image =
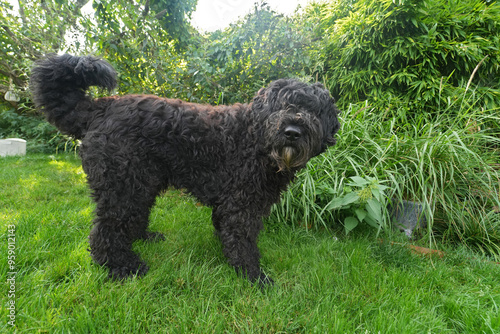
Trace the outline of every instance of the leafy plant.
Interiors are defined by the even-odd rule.
[[[305,76],[307,68],[311,66],[311,61],[306,51],[310,42],[310,33],[299,27],[296,20],[284,17],[270,9],[268,5],[263,3],[254,7],[254,11],[249,14],[223,31],[219,30],[213,33],[204,40],[201,48],[191,48],[185,55],[188,60],[187,67],[187,78],[196,92],[195,97],[205,102],[215,103],[219,97],[223,93],[225,103],[249,102],[260,88],[273,80],[295,76]]]
[[[322,40],[318,42],[315,57],[321,63],[319,75],[324,78],[331,90],[341,97],[340,103],[346,108],[351,103],[367,100],[380,112],[387,112],[389,116],[398,116],[395,111],[402,111],[408,117],[422,112],[436,113],[449,97],[456,95],[456,89],[461,86],[463,94],[469,86],[470,80],[474,79],[476,90],[482,97],[479,107],[490,110],[500,106],[499,66],[500,60],[500,5],[497,1],[487,2],[478,0],[456,1],[440,0],[398,1],[358,0],[354,1],[333,1],[323,5],[316,12],[312,11],[312,19],[322,22],[316,32]]]
[[[320,214],[324,215],[327,211],[334,216],[343,216],[343,222],[346,235],[357,226],[360,222],[364,222],[373,227],[379,230],[386,226],[383,212],[386,207],[386,199],[384,192],[387,188],[376,179],[371,177],[366,177],[354,176],[349,178],[350,180],[343,188],[343,194],[335,194],[335,189],[323,186],[318,188],[318,197],[322,198],[327,197],[333,197],[331,201],[324,207]]]
[[[27,140],[27,149],[29,153],[52,153],[56,151],[70,151],[76,148],[77,142],[66,136],[60,134],[56,128],[48,123],[43,117],[36,117],[32,115],[20,114],[16,113],[13,109],[8,109],[0,112],[0,138],[21,138]]]
[[[500,231],[494,207],[500,207],[500,175],[498,161],[500,142],[500,129],[489,126],[500,121],[499,113],[463,108],[461,102],[443,108],[460,117],[451,117],[443,111],[437,119],[422,114],[413,122],[400,127],[395,120],[386,121],[384,117],[365,104],[353,105],[343,112],[337,145],[309,163],[307,168],[298,176],[298,180],[283,197],[283,201],[273,209],[273,220],[308,226],[334,226],[340,222],[345,223],[346,217],[365,218],[354,211],[359,207],[357,191],[367,188],[357,176],[369,175],[376,180],[383,180],[383,193],[386,198],[415,201],[421,203],[429,222],[427,240],[430,246],[437,237],[452,242],[458,242],[500,258]],[[351,188],[354,183],[352,177],[359,181],[352,195],[344,189],[348,181]],[[379,201],[382,207],[385,221],[390,221],[384,203]],[[355,221],[351,218],[347,222],[348,229],[355,225]]]

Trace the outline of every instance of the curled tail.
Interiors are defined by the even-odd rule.
[[[54,125],[62,132],[73,136],[80,139],[85,132],[92,108],[93,100],[84,92],[91,86],[99,86],[110,90],[117,86],[116,72],[110,64],[104,60],[91,56],[78,57],[67,54],[63,55],[50,55],[36,62],[31,74],[30,87],[35,105],[43,110],[49,122]]]

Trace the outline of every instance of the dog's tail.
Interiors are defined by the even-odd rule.
[[[69,55],[56,55],[52,54],[36,62],[31,74],[30,87],[35,105],[43,110],[49,122],[54,125],[62,132],[80,139],[86,130],[92,109],[93,99],[86,95],[86,90],[91,86],[99,86],[111,90],[117,85],[116,72],[110,64],[104,60],[91,56],[80,57]]]

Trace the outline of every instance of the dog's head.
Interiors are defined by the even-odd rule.
[[[334,137],[340,126],[337,116],[339,112],[333,99],[323,85],[318,83],[310,85],[293,79],[281,79],[273,82],[266,88],[261,89],[254,98],[252,106],[253,111],[263,117],[266,147],[266,151],[276,162],[279,170],[296,170],[304,167],[311,158],[325,151],[328,146],[334,145],[336,141]]]

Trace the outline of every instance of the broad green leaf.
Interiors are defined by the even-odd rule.
[[[345,218],[344,222],[345,232],[347,234],[355,228],[359,223],[358,219],[355,217],[351,216],[346,218]]]
[[[375,220],[368,215],[367,215],[364,220],[366,223],[373,227],[378,229],[379,227],[380,229],[380,223]]]
[[[376,200],[372,199],[367,200],[367,204],[366,208],[369,216],[379,223],[383,222],[382,221],[382,209],[380,204],[381,203]]]
[[[342,197],[334,198],[330,201],[325,210],[333,210],[348,206],[348,205],[353,203],[357,201],[359,197],[357,193],[348,193],[348,194]]]
[[[359,195],[355,192],[353,192],[348,194],[343,197],[343,202],[342,202],[344,206],[346,206],[355,202],[359,199]]]
[[[371,192],[374,197],[378,200],[380,200],[380,193],[379,189],[375,187],[371,187]]]
[[[356,186],[361,187],[370,184],[370,181],[369,181],[364,178],[358,176],[355,176],[351,177],[352,182],[347,183],[352,186]]]
[[[338,198],[333,198],[326,207],[325,211],[326,210],[334,210],[342,207],[343,205],[343,198],[341,197],[336,197]]]
[[[367,211],[363,209],[359,208],[355,210],[356,215],[359,220],[359,221],[363,221],[367,215]]]

